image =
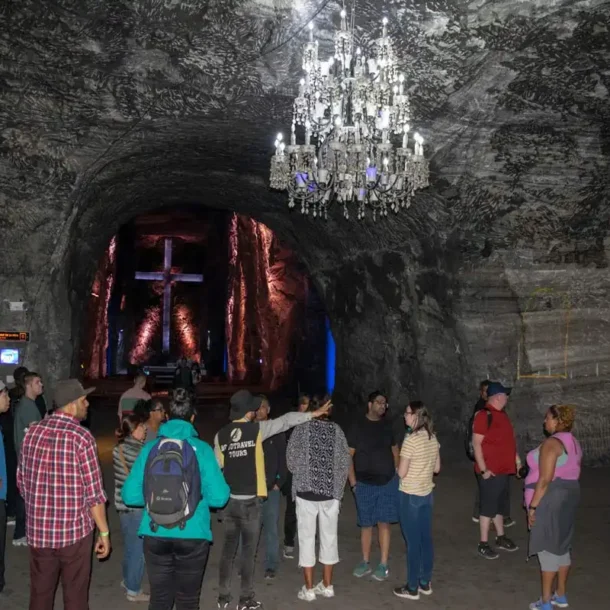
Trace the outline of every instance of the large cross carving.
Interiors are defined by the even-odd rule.
[[[163,271],[159,272],[142,272],[136,271],[135,278],[139,280],[156,281],[163,281],[163,316],[162,345],[163,353],[169,353],[170,349],[171,305],[171,286],[172,282],[182,282],[199,283],[203,282],[203,275],[197,274],[192,274],[172,273],[172,238],[166,238],[164,248],[164,264]]]

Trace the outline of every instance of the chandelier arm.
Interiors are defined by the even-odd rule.
[[[377,182],[373,188],[377,193],[384,195],[386,195],[392,191],[397,182],[399,177],[397,173],[395,176],[393,183],[384,190],[382,189],[377,189],[377,185],[378,185],[380,180],[379,178]]]

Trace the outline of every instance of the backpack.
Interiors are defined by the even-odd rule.
[[[170,529],[176,527],[184,529],[187,520],[192,517],[202,497],[200,471],[195,451],[188,441],[161,437],[152,448],[146,462],[144,478],[144,493],[147,511],[151,519],[150,526],[152,531],[157,532],[159,525]]]
[[[471,461],[475,461],[474,449],[473,444],[473,431],[474,419],[479,412],[480,411],[476,411],[469,420],[466,434],[465,445],[466,453],[468,457]],[[492,421],[492,412],[487,409],[487,428],[489,429],[491,425]]]

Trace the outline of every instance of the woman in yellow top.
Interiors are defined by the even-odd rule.
[[[398,470],[400,481],[399,516],[402,533],[407,547],[407,584],[393,590],[397,597],[418,600],[420,593],[429,596],[432,592],[431,583],[434,555],[432,539],[433,475],[439,473],[441,467],[440,446],[433,431],[433,424],[427,409],[421,401],[413,401],[407,406],[405,417],[408,433],[402,445]]]

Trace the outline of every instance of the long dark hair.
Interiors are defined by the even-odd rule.
[[[307,412],[311,412],[315,411],[321,407],[328,402],[332,398],[330,394],[326,394],[321,397],[318,395],[316,395],[311,398]],[[332,412],[332,406],[330,411],[318,419],[323,420],[329,419]]]
[[[417,423],[413,430],[413,434],[423,429],[428,433],[429,438],[432,438],[434,431],[432,419],[427,409],[422,401],[412,401],[408,405],[412,412],[417,418]]]
[[[115,433],[118,443],[123,443],[128,437],[132,436],[133,432],[137,429],[137,427],[145,422],[140,415],[131,412],[123,417],[120,427],[116,429]]]

